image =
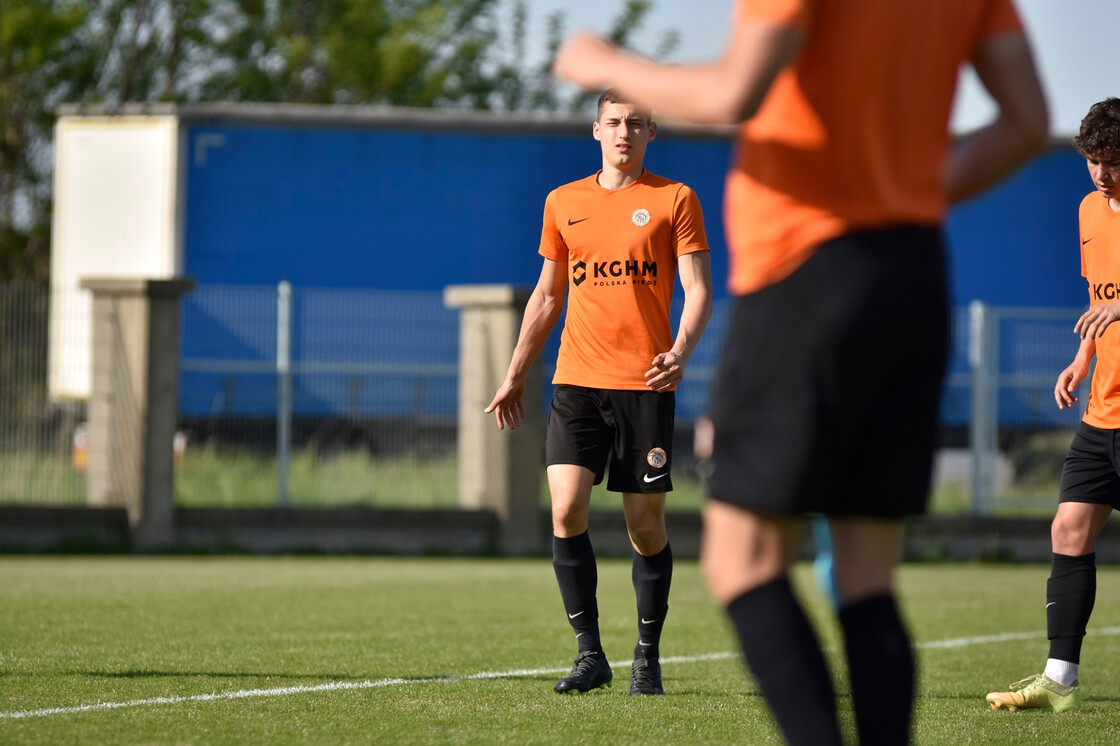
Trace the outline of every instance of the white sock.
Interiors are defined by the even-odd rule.
[[[1078,682],[1079,664],[1067,661],[1050,658],[1047,661],[1044,672],[1045,676],[1063,686],[1072,686]]]

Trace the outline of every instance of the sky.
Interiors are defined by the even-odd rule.
[[[1120,0],[1015,0],[1031,40],[1051,111],[1051,133],[1057,137],[1073,136],[1090,104],[1120,92]],[[638,51],[653,53],[665,32],[675,27],[681,36],[676,50],[669,60],[684,62],[708,59],[719,54],[725,42],[733,0],[656,0],[643,26],[632,35],[633,45]],[[584,28],[603,33],[621,13],[626,0],[528,0],[529,50],[542,49],[546,17],[557,10],[564,10],[567,31]],[[955,131],[965,131],[985,122],[993,110],[992,104],[970,71],[963,76],[952,121]]]

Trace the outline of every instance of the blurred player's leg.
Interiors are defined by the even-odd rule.
[[[839,620],[844,634],[854,712],[861,743],[908,743],[914,702],[916,669],[910,638],[899,612],[892,587],[893,571],[901,558],[905,529],[901,520],[831,518],[830,523],[834,555],[836,584],[840,600]]]
[[[791,555],[803,531],[803,521],[791,519],[776,521],[724,503],[711,500],[705,508],[704,566],[713,594],[726,608],[735,629],[748,666],[763,693],[786,740],[793,744],[842,744],[832,680],[817,637],[791,587],[787,573]]]

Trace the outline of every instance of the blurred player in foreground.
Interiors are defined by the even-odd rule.
[[[1085,157],[1095,190],[1083,198],[1079,210],[1082,273],[1088,283],[1090,307],[1073,327],[1082,339],[1073,362],[1059,375],[1053,392],[1059,409],[1069,408],[1078,400],[1073,394],[1088,372],[1094,354],[1097,359],[1087,408],[1063,466],[1057,511],[1051,527],[1052,564],[1046,592],[1047,629],[1050,646],[1044,672],[1012,684],[1008,692],[991,692],[985,697],[993,709],[1015,710],[1037,708],[1065,711],[1080,706],[1079,660],[1084,636],[1096,597],[1095,541],[1114,509],[1120,508],[1120,441],[1120,328],[1109,328],[1120,316],[1120,302],[1111,290],[1120,276],[1120,99],[1114,97],[1092,105],[1073,141],[1079,153]]]
[[[600,97],[592,135],[601,145],[602,167],[597,173],[553,190],[546,199],[539,252],[544,258],[541,274],[529,301],[507,376],[486,411],[495,413],[498,427],[517,428],[524,413],[525,376],[558,320],[567,296],[567,313],[553,381],[555,388],[546,433],[546,466],[552,506],[554,568],[568,620],[577,637],[578,655],[569,675],[555,684],[555,692],[584,692],[610,684],[613,675],[600,641],[597,600],[597,565],[587,526],[591,491],[609,469],[608,490],[622,493],[623,510],[633,549],[633,583],[637,601],[638,633],[631,673],[630,694],[663,694],[658,647],[667,611],[673,561],[664,520],[665,492],[672,490],[671,471],[676,387],[711,315],[712,294],[708,247],[700,202],[690,187],[652,174],[643,167],[645,151],[658,130],[649,110],[608,89]],[[677,273],[686,296],[675,340],[671,332],[669,310]]]
[[[1029,47],[1011,0],[738,0],[730,24],[730,37],[722,56],[708,63],[669,66],[629,54],[590,34],[576,34],[559,50],[555,75],[590,89],[609,85],[662,116],[704,123],[743,123],[726,185],[725,217],[731,257],[730,288],[737,296],[710,405],[715,429],[702,559],[710,586],[730,615],[749,666],[786,739],[797,744],[841,744],[833,683],[818,641],[787,576],[810,514],[829,517],[839,609],[859,738],[865,744],[894,744],[908,741],[915,686],[915,667],[910,639],[896,604],[892,577],[903,548],[903,518],[926,510],[941,381],[948,343],[947,293],[940,224],[949,203],[981,192],[1020,165],[1046,144],[1049,119]],[[959,68],[970,62],[998,108],[992,122],[952,147],[948,126]]]

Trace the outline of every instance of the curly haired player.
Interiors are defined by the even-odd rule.
[[[1120,316],[1120,303],[1108,289],[1120,281],[1120,99],[1114,97],[1094,104],[1082,121],[1073,145],[1085,158],[1095,190],[1084,197],[1079,208],[1082,272],[1088,283],[1090,306],[1074,326],[1082,341],[1072,363],[1058,377],[1053,395],[1060,410],[1071,407],[1077,400],[1073,393],[1087,374],[1094,354],[1097,359],[1085,415],[1073,440],[1063,466],[1057,511],[1051,527],[1052,563],[1045,596],[1049,653],[1043,672],[1012,684],[1009,691],[986,694],[992,709],[1047,709],[1059,711],[1077,708],[1081,701],[1079,666],[1082,643],[1095,600],[1096,589],[1095,542],[1113,510],[1120,508],[1120,472],[1117,468],[1117,434],[1120,429],[1120,328],[1109,328]]]

